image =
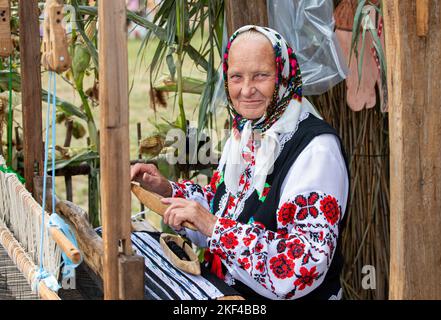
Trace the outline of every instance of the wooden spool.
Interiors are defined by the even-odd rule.
[[[64,3],[60,0],[47,0],[45,8],[43,32],[43,43],[42,64],[45,69],[49,71],[53,71],[59,73],[66,71],[71,66],[71,59],[68,52],[68,45],[66,37],[66,33],[62,24],[64,16]]]

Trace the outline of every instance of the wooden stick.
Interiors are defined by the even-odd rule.
[[[60,248],[74,264],[78,264],[81,260],[81,253],[65,235],[61,230],[56,227],[50,227],[49,230],[50,235]]]
[[[142,137],[141,123],[139,121],[137,124],[137,137],[138,155],[138,159],[142,160],[142,153],[141,153],[139,148]],[[140,202],[140,209],[142,213],[145,209],[144,203]],[[143,218],[145,218],[145,215],[143,215]]]
[[[163,217],[166,210],[169,206],[164,204],[160,201],[163,197],[155,193],[146,190],[139,185],[139,183],[131,181],[131,190],[142,203],[148,208]],[[194,225],[188,222],[184,222],[182,225],[187,228],[196,231],[198,230]]]
[[[38,175],[43,175],[43,159],[44,151],[42,137],[41,77],[40,54],[39,12],[38,6],[38,0],[19,0],[20,40],[21,86],[23,130],[24,177],[26,181],[26,189],[34,195],[33,184],[33,180],[35,167]]]
[[[104,251],[104,299],[143,298],[144,294],[143,287],[130,285],[135,281],[143,276],[144,261],[129,258],[133,255],[131,240],[131,210],[130,187],[130,156],[128,89],[128,63],[126,15],[126,4],[124,0],[114,0],[112,1],[100,1],[98,7],[100,37],[99,35],[99,76],[100,82],[99,99],[101,111],[100,132],[101,196]],[[118,277],[127,266],[132,272],[124,277]],[[121,255],[126,255],[128,259],[121,259]],[[137,268],[132,266],[137,263]]]

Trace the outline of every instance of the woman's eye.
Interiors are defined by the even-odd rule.
[[[265,73],[258,73],[260,74],[256,74],[255,78],[260,79],[266,79],[269,75]]]
[[[241,76],[237,74],[234,74],[230,76],[230,79],[235,80],[237,80],[241,78]]]

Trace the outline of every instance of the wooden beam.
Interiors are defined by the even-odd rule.
[[[391,0],[383,2],[384,11],[386,54],[388,73],[389,111],[391,198],[390,227],[391,242],[390,250],[390,275],[389,298],[394,299],[441,299],[441,270],[440,263],[441,241],[441,110],[441,24],[439,17],[441,13],[441,0],[431,0],[428,19],[430,27],[426,37],[418,37],[415,0]]]
[[[131,237],[131,214],[129,128],[128,88],[128,61],[127,44],[126,5],[124,0],[116,0],[114,1],[106,1],[104,6],[101,1],[98,6],[99,22],[99,66],[100,90],[99,97],[101,112],[100,146],[101,182],[101,197],[104,247],[104,262],[103,269],[104,295],[105,299],[136,298],[143,299],[144,290],[139,290],[140,286],[131,286],[127,277],[138,279],[142,277],[144,264],[142,260],[122,259],[119,252],[128,257],[132,256]],[[119,271],[126,260],[130,265],[131,274],[126,277],[120,277],[124,280],[120,283]],[[139,268],[133,268],[133,263],[137,264]]]
[[[24,177],[26,181],[26,188],[33,194],[33,184],[34,170],[36,169],[38,175],[43,175],[43,153],[42,130],[41,80],[40,55],[39,11],[38,6],[38,0],[19,0],[19,7],[20,29],[20,48],[21,70],[21,77],[23,129]]]
[[[225,0],[225,6],[227,21],[227,28],[228,36],[231,36],[234,31],[243,26],[251,24],[255,25],[264,26],[268,26],[267,0]]]

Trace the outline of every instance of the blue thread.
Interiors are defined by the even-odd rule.
[[[43,268],[43,257],[44,237],[45,215],[46,200],[47,178],[48,153],[49,147],[48,148],[49,139],[49,133],[51,101],[51,94],[52,90],[51,89],[53,77],[53,72],[49,72],[48,83],[48,90],[47,107],[46,118],[45,149],[44,166],[43,181],[42,212],[40,234],[40,255],[39,272],[42,273],[44,269]],[[54,189],[55,185],[51,188]]]
[[[48,86],[47,109],[46,117],[45,150],[44,166],[43,187],[42,214],[40,249],[40,259],[39,270],[35,276],[35,280],[40,281],[44,281],[48,287],[57,292],[60,287],[57,281],[53,275],[49,275],[44,269],[43,262],[44,235],[47,180],[48,155],[49,151],[49,128],[51,122],[52,130],[51,134],[52,138],[51,152],[52,156],[51,162],[52,200],[52,211],[48,223],[49,227],[58,227],[77,248],[78,246],[76,239],[68,224],[57,214],[55,212],[55,201],[56,197],[55,192],[55,159],[56,131],[56,76],[54,72],[49,71]],[[63,279],[74,274],[74,270],[82,261],[82,256],[79,264],[74,264],[63,251],[62,256],[64,265],[63,274]],[[50,123],[50,114],[52,116],[52,120]],[[36,286],[38,291],[38,284],[33,284]]]

